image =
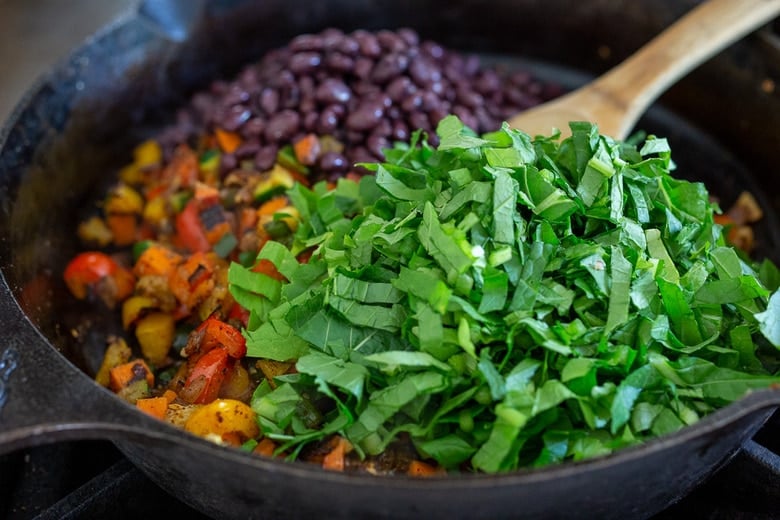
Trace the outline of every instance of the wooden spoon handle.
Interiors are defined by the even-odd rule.
[[[625,111],[624,129],[613,131],[615,135],[624,135],[653,101],[671,85],[694,68],[719,51],[780,14],[780,0],[709,0],[696,7],[622,63],[594,82],[592,86],[601,96],[612,98],[617,106]]]

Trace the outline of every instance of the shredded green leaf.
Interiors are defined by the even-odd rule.
[[[649,136],[640,148],[600,135],[592,123],[572,123],[570,139],[531,137],[508,127],[480,137],[451,115],[440,122],[438,150],[420,141],[420,135],[387,151],[387,163],[362,165],[377,174],[354,181],[341,179],[336,189],[294,187],[289,194],[302,219],[291,247],[269,241],[257,257],[272,262],[287,281],[278,282],[234,263],[228,273],[232,295],[253,314],[246,335],[249,356],[296,362],[298,374],[284,377],[275,389],[261,384],[252,401],[263,431],[296,454],[301,446],[334,433],[344,435],[362,455],[377,455],[405,431],[421,454],[449,469],[495,472],[597,456],[682,427],[755,389],[779,383],[776,360],[780,351],[780,301],[778,269],[769,261],[750,267],[726,244],[704,186],[672,177],[671,151],[666,140]],[[313,251],[309,263],[299,263],[294,254],[307,249]]]

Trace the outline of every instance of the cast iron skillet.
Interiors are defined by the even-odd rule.
[[[90,308],[81,308],[66,296],[59,277],[65,261],[75,252],[74,229],[83,208],[91,207],[118,166],[127,162],[133,145],[171,119],[174,107],[211,78],[233,74],[238,67],[298,34],[332,26],[373,29],[411,26],[426,37],[463,50],[529,57],[558,66],[536,68],[567,84],[582,79],[565,73],[567,66],[595,74],[622,58],[695,3],[691,1],[658,1],[475,0],[366,2],[293,0],[252,2],[230,0],[210,3],[207,21],[193,37],[180,44],[168,43],[131,16],[95,37],[40,82],[21,103],[0,137],[0,262],[0,318],[4,333],[0,348],[0,453],[32,445],[78,438],[108,438],[157,483],[183,501],[217,518],[296,517],[318,513],[327,517],[378,517],[446,516],[475,518],[592,516],[600,519],[650,516],[687,493],[726,460],[762,425],[780,402],[778,390],[757,392],[673,435],[596,460],[498,476],[479,475],[437,479],[375,478],[326,472],[306,464],[263,459],[214,445],[144,416],[90,380],[100,358],[88,328],[71,328]],[[757,230],[760,253],[780,261],[780,203],[772,169],[779,143],[780,99],[769,87],[779,77],[780,56],[771,35],[753,36],[708,64],[677,86],[664,100],[673,112],[656,109],[639,126],[670,137],[680,170],[708,183],[728,203],[745,187],[757,195],[768,216]],[[108,331],[114,324],[95,315],[95,330]]]

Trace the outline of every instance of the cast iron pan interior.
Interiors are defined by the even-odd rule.
[[[189,95],[213,78],[233,76],[242,64],[258,58],[264,51],[287,42],[292,36],[334,25],[349,30],[360,27],[370,29],[412,26],[424,36],[458,49],[498,56],[508,66],[517,66],[517,55],[531,57],[522,64],[533,68],[542,77],[572,87],[623,57],[666,23],[688,9],[693,2],[589,2],[586,10],[579,2],[552,1],[442,2],[309,2],[292,0],[257,3],[230,1],[212,3],[208,23],[190,40],[178,46],[161,40],[135,19],[122,22],[92,41],[44,79],[21,104],[5,134],[0,135],[0,196],[4,213],[0,262],[5,277],[25,312],[46,337],[75,364],[92,376],[101,360],[105,334],[119,327],[116,320],[68,297],[59,276],[65,263],[77,250],[75,227],[113,179],[117,168],[129,161],[133,145],[162,127]],[[780,225],[769,151],[780,149],[774,130],[780,115],[778,96],[750,97],[757,78],[772,72],[739,58],[757,52],[755,39],[731,51],[682,82],[666,98],[674,112],[656,107],[638,124],[641,129],[669,137],[681,176],[703,181],[727,205],[745,188],[756,194],[767,216],[757,228],[758,253],[780,262]],[[735,102],[714,119],[705,100],[725,90]],[[182,475],[150,465],[144,469],[156,474],[171,473],[170,480],[159,483],[180,495]],[[194,490],[187,497],[209,513],[226,512],[224,504],[205,499],[200,503]],[[662,493],[654,507],[658,508],[687,490],[683,488]],[[137,461],[144,461],[144,450],[136,444],[122,447]],[[598,57],[605,45],[612,50],[608,59]],[[96,326],[83,327],[86,315]],[[251,493],[244,498],[247,506],[253,505]],[[648,9],[664,3],[669,9]]]

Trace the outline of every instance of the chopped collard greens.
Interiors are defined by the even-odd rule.
[[[601,135],[593,123],[571,123],[572,136],[560,142],[558,136],[534,138],[508,127],[480,137],[451,115],[438,124],[439,146],[433,149],[420,135],[385,152],[386,163],[361,165],[376,174],[356,181],[341,178],[334,190],[321,183],[309,189],[296,184],[288,193],[302,220],[291,243],[268,242],[257,257],[271,262],[285,278],[282,282],[234,263],[230,270],[231,291],[252,313],[245,336],[249,356],[295,363],[296,371],[260,384],[251,401],[264,433],[292,458],[308,443],[339,432],[364,456],[378,454],[400,437],[410,439],[419,453],[451,471],[498,472],[602,455],[684,427],[752,390],[779,384],[780,298],[776,268],[755,266],[726,244],[704,185],[675,178],[668,141],[650,135],[640,147]],[[308,262],[299,261],[302,252],[312,252]]]

